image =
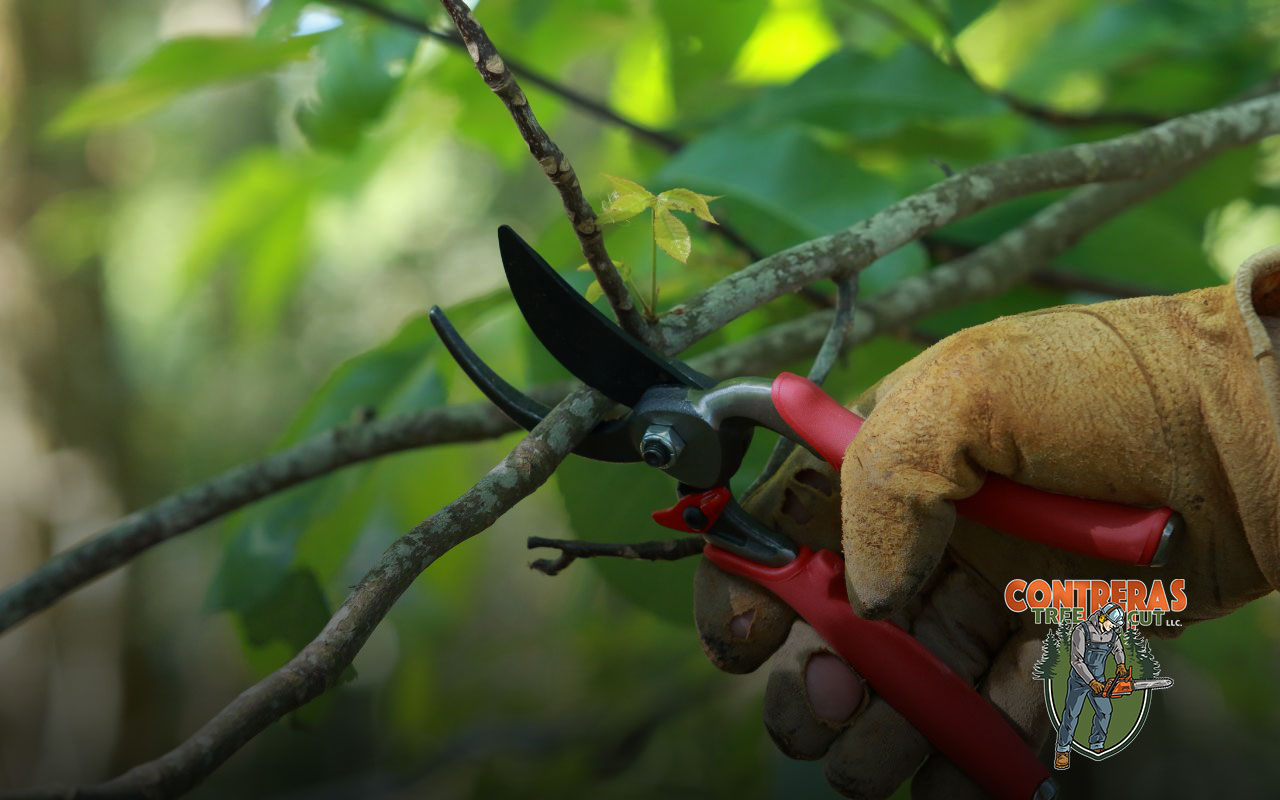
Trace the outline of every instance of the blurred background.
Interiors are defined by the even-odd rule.
[[[422,312],[440,303],[479,352],[522,387],[565,377],[525,330],[505,292],[493,230],[511,223],[583,290],[589,281],[556,194],[464,53],[356,2],[209,0],[9,0],[0,6],[0,580],[6,584],[133,508],[370,411],[382,416],[481,399],[436,344]],[[1266,84],[1280,68],[1280,5],[1265,0],[882,0],[483,0],[475,11],[503,54],[601,103],[630,127],[524,80],[527,97],[598,206],[619,174],[657,191],[678,185],[720,197],[711,208],[736,238],[695,226],[688,265],[658,253],[659,307],[668,307],[765,253],[841,228],[939,179],[945,170],[1132,130],[1164,117],[1223,103]],[[350,680],[257,738],[194,793],[198,796],[413,796],[780,797],[829,795],[820,766],[777,757],[759,720],[763,676],[721,676],[702,657],[690,614],[692,563],[579,562],[555,578],[530,571],[527,535],[630,541],[662,537],[647,515],[673,499],[665,476],[569,459],[548,485],[422,575],[357,657]],[[96,782],[165,751],[308,640],[389,542],[469,487],[517,441],[509,438],[382,458],[296,489],[164,545],[0,638],[0,787]],[[1222,155],[1174,189],[1104,226],[1024,285],[991,300],[956,308],[857,348],[827,386],[845,398],[951,331],[1023,309],[1220,284],[1246,254],[1280,240],[1280,141]],[[1165,796],[1273,793],[1280,771],[1270,747],[1280,734],[1280,603],[1271,597],[1154,649],[1177,689],[1159,694],[1142,738],[1120,758],[1071,770],[1067,788]],[[862,298],[992,239],[1056,198],[1049,194],[1007,204],[900,250],[863,273]],[[814,298],[787,297],[742,318],[696,346],[699,353],[812,310]],[[607,231],[609,250],[647,287],[651,245],[644,217]],[[439,7],[423,0],[378,0],[381,9],[446,30]],[[806,359],[761,369],[808,369]]]

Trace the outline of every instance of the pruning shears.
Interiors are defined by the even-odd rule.
[[[577,378],[630,410],[624,417],[601,422],[573,451],[580,456],[610,462],[642,462],[677,479],[679,502],[652,515],[664,527],[705,536],[704,556],[720,568],[757,583],[791,606],[893,707],[946,756],[993,796],[1022,800],[1052,797],[1056,791],[1048,772],[1001,714],[936,656],[893,622],[860,619],[849,606],[841,554],[799,546],[752,516],[734,500],[727,486],[741,465],[755,428],[765,427],[812,451],[838,470],[863,421],[804,377],[784,372],[773,379],[739,378],[718,382],[679,361],[665,357],[621,330],[577,293],[512,229],[503,225],[497,235],[509,285],[526,322],[546,349]],[[1145,566],[1159,566],[1183,521],[1173,510],[1140,508],[1048,493],[991,474],[977,494],[954,504],[961,515],[1013,535],[1085,555]],[[505,382],[470,349],[437,306],[429,317],[451,355],[486,396],[517,423],[530,430],[550,409]]]

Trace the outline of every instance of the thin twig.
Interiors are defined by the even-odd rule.
[[[486,84],[507,108],[529,150],[560,194],[564,208],[580,244],[584,256],[621,326],[642,341],[655,343],[653,329],[636,307],[624,282],[608,254],[599,222],[591,205],[584,196],[578,178],[566,156],[543,129],[510,69],[468,7],[460,0],[440,0],[453,20],[473,62]]]
[[[818,385],[822,385],[845,349],[853,323],[858,284],[857,275],[842,275],[835,280],[837,290],[835,307],[829,327],[808,374],[808,379]],[[749,496],[775,474],[795,448],[795,442],[788,437],[779,437],[771,451],[765,465],[742,496]]]
[[[576,540],[554,539],[534,536],[528,538],[527,545],[529,549],[542,548],[560,549],[561,555],[556,559],[539,559],[530,563],[530,568],[551,576],[556,575],[576,560],[582,558],[611,557],[637,560],[660,561],[674,561],[700,554],[706,544],[700,536],[687,536],[675,539],[646,541],[637,543],[613,543]]]
[[[1168,294],[1167,291],[1146,286],[1094,277],[1058,269],[1044,268],[1032,272],[1028,277],[1031,284],[1045,288],[1073,291],[1119,299],[1155,295]]]
[[[621,114],[600,101],[594,99],[571,87],[559,82],[519,60],[507,57],[506,62],[511,71],[522,79],[545,90],[590,115],[616,125],[666,152],[675,152],[684,144],[672,134],[645,126]],[[436,29],[421,20],[368,0],[324,0],[327,4],[355,9],[374,17],[465,51],[467,46],[456,33]]]
[[[1031,273],[1027,280],[1029,285],[1050,289],[1079,292],[1117,299],[1168,294],[1165,290],[1137,284],[1100,278],[1062,269],[1056,269],[1047,266]],[[979,245],[955,242],[936,236],[927,236],[921,238],[931,262],[937,264],[952,261],[978,249]]]

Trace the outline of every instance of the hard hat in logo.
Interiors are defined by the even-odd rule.
[[[1100,615],[1108,619],[1117,627],[1121,628],[1125,627],[1125,611],[1119,604],[1112,602],[1105,605],[1100,611]]]

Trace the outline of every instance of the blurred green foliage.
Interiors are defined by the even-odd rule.
[[[58,271],[81,269],[100,251],[117,349],[131,367],[137,409],[126,425],[149,472],[133,492],[145,498],[239,461],[369,413],[383,416],[480,398],[437,345],[420,311],[438,301],[476,349],[516,386],[565,377],[524,328],[504,290],[491,231],[497,222],[511,222],[581,290],[590,281],[555,194],[464,52],[339,3],[272,0],[237,34],[147,35],[131,65],[114,51],[98,60],[102,80],[50,111],[50,148],[82,141],[105,186],[49,198],[31,228]],[[716,196],[715,217],[764,254],[834,231],[940,179],[941,171],[1126,131],[1126,125],[1060,126],[1013,109],[991,87],[1063,111],[1185,112],[1239,97],[1279,68],[1280,11],[1260,0],[1046,0],[1042,2],[791,0],[484,0],[476,12],[502,53],[685,143],[668,153],[525,81],[527,95],[598,207],[610,189],[604,173],[626,176],[656,192],[678,186]],[[779,796],[826,791],[814,767],[784,763],[774,755],[758,724],[758,689],[718,677],[703,661],[689,623],[691,564],[606,561],[578,564],[554,581],[527,577],[521,540],[530,533],[630,542],[663,535],[647,513],[672,502],[671,485],[657,473],[570,460],[509,522],[450,553],[419,580],[357,663],[361,676],[299,733],[277,728],[205,788],[211,797],[250,784],[256,792],[327,783],[335,795],[431,786],[444,795]],[[231,613],[253,671],[274,669],[309,638],[386,544],[468,487],[509,447],[510,440],[397,455],[292,490],[226,520],[206,593],[207,609]],[[1229,206],[1233,235],[1280,239],[1277,149],[1257,146],[1218,158],[1174,190],[1102,227],[1053,265],[1069,274],[1173,291],[1221,282],[1235,266],[1219,227]],[[1170,648],[1165,671],[1194,670],[1256,731],[1280,732],[1272,674],[1280,631],[1273,605],[1192,632]],[[689,268],[657,254],[664,309],[750,260],[711,230],[695,227]],[[1034,284],[924,321],[917,332],[935,337],[1004,314],[1103,296]],[[912,341],[882,337],[856,350],[828,387],[848,397],[920,351]],[[1005,205],[937,233],[938,253],[989,242],[1055,199],[1036,196]],[[934,265],[928,248],[915,243],[883,259],[863,274],[863,298]],[[694,350],[732,342],[810,308],[792,297],[738,319]],[[652,246],[644,214],[607,232],[611,256],[626,265],[649,264]],[[388,1],[386,6],[442,28],[442,14],[430,4]],[[943,63],[954,47],[986,90]],[[357,729],[372,742],[344,749],[331,738]],[[1198,751],[1191,737],[1160,740],[1173,753]],[[760,437],[748,462],[758,468],[771,444]]]

